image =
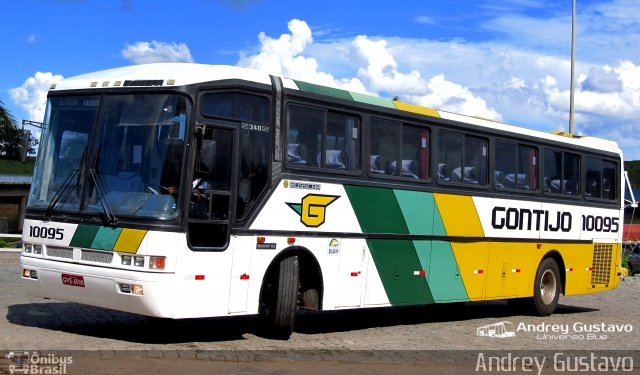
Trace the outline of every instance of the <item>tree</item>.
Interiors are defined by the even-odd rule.
[[[2,101],[0,101],[0,155],[12,158],[19,158],[20,154],[20,146],[22,139],[22,132],[17,126],[17,122],[11,113],[7,110]]]
[[[26,155],[31,155],[35,154],[38,143],[39,143],[31,133],[30,131],[18,128],[17,122],[11,113],[7,110],[2,101],[0,101],[0,157],[11,159],[20,159],[23,144],[26,142],[27,146],[26,151]]]

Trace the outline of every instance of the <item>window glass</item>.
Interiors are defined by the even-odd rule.
[[[578,195],[580,191],[579,181],[580,171],[580,156],[575,154],[568,153],[564,153],[563,189],[562,193],[569,195]]]
[[[518,161],[518,165],[517,188],[520,189],[534,191],[538,190],[537,185],[538,170],[537,167],[538,153],[536,148],[527,146],[519,145]]]
[[[544,172],[544,186],[545,192],[578,196],[580,189],[579,183],[580,169],[580,159],[579,155],[557,151],[545,149]]]
[[[494,176],[495,174],[494,185],[497,188],[515,189],[517,180],[517,144],[503,141],[495,141],[495,167]]]
[[[213,117],[218,117],[255,123],[265,124],[269,123],[269,100],[265,97],[258,96],[234,92],[223,92],[221,93],[215,93],[205,94],[201,100],[201,111],[204,116]]]
[[[618,183],[617,172],[617,164],[614,162],[593,157],[586,157],[585,162],[585,196],[591,198],[597,198],[611,200],[616,200],[616,187]]]
[[[451,181],[461,181],[460,174],[462,163],[463,139],[462,134],[444,131],[439,132],[438,142],[437,171],[438,180],[446,182]]]
[[[495,146],[495,155],[494,186],[499,189],[503,188],[510,189],[528,190],[533,191],[537,190],[537,150],[532,147],[504,141],[496,141]]]
[[[401,124],[394,122],[375,119],[371,121],[370,151],[371,149],[369,173],[387,175],[396,175],[395,167],[399,154]],[[393,164],[393,172],[391,169]]]
[[[57,211],[100,213],[114,223],[119,216],[138,216],[159,219],[173,219],[178,215],[179,203],[178,195],[185,144],[184,140],[190,106],[186,97],[172,94],[125,94],[100,97],[75,97],[53,98],[49,101],[47,134],[38,157],[38,168],[29,203],[30,207],[45,208],[52,212]]]
[[[617,199],[617,187],[619,183],[618,180],[617,165],[615,162],[609,161],[604,160],[602,164],[603,165],[602,174],[602,199],[615,200]]]
[[[98,136],[95,176],[91,176],[96,191],[90,191],[86,207],[88,211],[100,212],[105,210],[105,205],[116,215],[131,215],[156,217],[164,219],[174,218],[177,214],[178,202],[177,195],[179,190],[185,143],[179,133],[185,134],[178,129],[186,127],[189,104],[185,97],[171,94],[146,94],[142,95],[117,95],[105,97],[99,126],[101,130]]]
[[[402,165],[401,176],[418,179],[427,179],[428,153],[428,147],[429,143],[428,130],[421,128],[406,125],[402,125],[402,157],[401,161]]]
[[[337,113],[327,112],[327,121],[324,153],[325,155],[324,160],[320,160],[320,164],[322,168],[351,171],[356,170],[357,158],[358,160],[357,145],[358,129],[355,117]]]
[[[465,141],[463,173],[462,172],[463,182],[465,183],[481,185],[486,185],[487,181],[487,154],[488,144],[487,140],[481,138],[466,136]]]
[[[598,158],[588,157],[585,160],[585,196],[595,198],[601,198],[602,164],[602,160]]]
[[[303,106],[291,105],[287,111],[287,155],[286,162],[289,167],[302,167],[319,168],[344,171],[356,171],[358,167],[358,144],[359,122],[357,118],[353,116]]]
[[[487,157],[488,141],[485,139],[447,131],[440,131],[438,142],[439,146],[437,163],[438,167],[438,180],[445,182],[455,182],[476,185],[487,185]]]
[[[562,169],[562,152],[555,151],[546,149],[544,155],[544,181],[545,191],[552,193],[561,193]]]
[[[239,175],[239,198],[237,204],[237,217],[242,219],[267,185],[267,170],[269,155],[269,132],[263,128],[255,128],[248,124],[242,124],[240,136],[240,154],[241,152]]]
[[[56,209],[68,211],[78,211],[80,207],[82,185],[86,180],[77,177],[84,171],[88,151],[87,145],[90,138],[97,118],[100,101],[100,96],[80,96],[74,97],[50,98],[47,104],[47,110],[45,118],[44,134],[38,155],[34,177],[28,204],[29,208],[46,208],[52,203]],[[53,204],[54,198],[58,200],[58,204]]]

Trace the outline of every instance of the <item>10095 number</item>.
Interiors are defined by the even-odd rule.
[[[62,240],[64,237],[64,230],[61,228],[42,227],[34,226],[29,226],[29,233],[30,237],[35,238],[42,238],[47,239]]]

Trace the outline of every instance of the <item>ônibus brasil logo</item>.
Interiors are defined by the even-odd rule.
[[[320,227],[325,221],[326,207],[339,198],[339,196],[313,194],[309,194],[302,198],[301,203],[292,203],[286,202],[286,204],[300,216],[300,220],[306,227]]]

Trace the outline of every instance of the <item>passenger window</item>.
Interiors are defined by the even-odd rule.
[[[427,129],[390,121],[375,119],[371,123],[370,148],[370,159],[369,172],[374,175],[381,175],[394,176],[415,179],[427,179],[429,133]]]
[[[446,131],[439,132],[437,166],[438,164],[438,180],[441,182],[453,182],[476,185],[487,185],[487,155],[488,141],[482,138]]]
[[[616,198],[617,174],[617,164],[614,162],[592,157],[586,157],[585,162],[585,196],[588,198],[615,200]]]
[[[370,149],[371,150],[369,171],[373,174],[388,175],[396,174],[391,172],[391,164],[394,163],[394,169],[399,155],[400,137],[400,130],[401,124],[394,122],[375,119],[371,121]]]
[[[532,191],[537,190],[537,148],[504,141],[496,141],[495,145],[494,172],[494,187],[497,189],[512,189]]]
[[[550,193],[577,196],[580,191],[579,180],[580,182],[580,156],[575,154],[546,149],[544,156],[544,191]]]
[[[291,167],[301,167],[318,168],[345,171],[356,171],[358,167],[358,146],[359,120],[354,116],[314,108],[295,105],[290,105],[287,111],[287,151],[286,164]]]

